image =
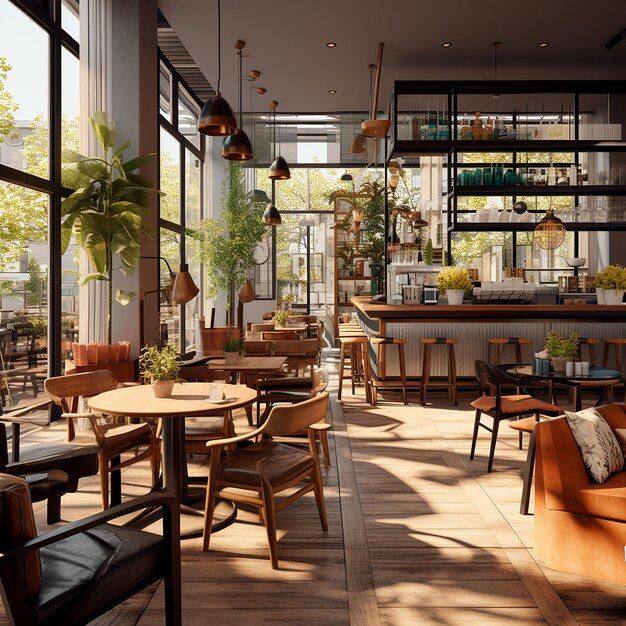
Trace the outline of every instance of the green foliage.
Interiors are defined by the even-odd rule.
[[[224,342],[223,347],[223,351],[231,353],[235,352],[240,355],[245,351],[245,341],[240,338],[230,338]]]
[[[62,201],[61,235],[62,239],[62,254],[66,251],[73,236],[81,248],[85,250],[90,261],[91,271],[79,279],[81,284],[94,280],[109,281],[107,340],[111,342],[111,325],[113,254],[118,255],[120,262],[119,268],[126,276],[133,273],[139,261],[141,233],[151,234],[145,221],[149,213],[149,193],[157,191],[148,181],[133,172],[151,161],[156,154],[144,155],[125,161],[123,154],[129,144],[125,143],[115,148],[116,134],[113,119],[99,111],[90,119],[91,127],[101,147],[102,157],[88,157],[69,149],[63,150],[63,184],[76,191]],[[122,304],[127,304],[135,294],[119,290],[115,298]]]
[[[462,289],[467,292],[472,286],[468,270],[466,268],[458,266],[449,266],[444,268],[437,274],[437,286],[441,292],[445,293],[448,290]]]
[[[37,260],[33,255],[28,255],[28,268],[29,278],[24,282],[25,302],[28,307],[37,306],[42,304],[42,296],[46,288],[47,279],[46,274],[42,272],[41,267]]]
[[[214,298],[219,291],[227,292],[230,306],[230,295],[236,286],[243,284],[246,270],[254,265],[255,260],[254,255],[255,249],[265,236],[267,227],[262,221],[263,203],[253,201],[251,194],[245,192],[245,177],[243,168],[239,163],[229,162],[224,187],[222,212],[219,219],[204,219],[191,234],[199,241],[199,257],[205,265],[207,295]]]
[[[425,265],[432,265],[433,259],[433,246],[432,239],[429,238],[424,249],[423,256]]]
[[[0,57],[0,144],[4,141],[5,136],[9,135],[15,131],[15,114],[18,109],[18,105],[14,102],[12,97],[6,87],[6,83],[11,66],[7,61],[5,57]]]
[[[287,323],[288,319],[290,315],[290,310],[285,310],[279,309],[275,311],[273,319],[276,327],[285,327]]]
[[[609,265],[595,274],[594,283],[597,288],[604,289],[611,289],[622,290],[626,289],[626,269],[620,265]]]
[[[177,348],[173,345],[168,345],[161,350],[155,346],[143,348],[139,359],[140,370],[142,377],[145,381],[152,383],[162,381],[175,381],[179,379],[180,363]]]
[[[576,331],[566,337],[563,337],[551,330],[545,338],[545,348],[550,358],[564,358],[568,360],[574,360],[578,358],[578,341],[579,335]]]

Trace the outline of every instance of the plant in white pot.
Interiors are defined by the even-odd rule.
[[[173,345],[169,345],[161,349],[155,346],[143,348],[139,359],[140,369],[143,380],[151,384],[155,397],[160,398],[167,398],[171,396],[174,385],[179,379],[180,363],[177,348]]]
[[[273,319],[275,323],[275,328],[283,328],[287,325],[288,319],[290,315],[290,310],[282,310],[280,309],[275,311],[274,317]]]
[[[437,286],[440,291],[445,294],[450,305],[462,305],[464,293],[472,288],[469,272],[466,268],[456,266],[443,267],[437,276]]]
[[[243,339],[237,338],[231,338],[224,343],[223,347],[225,363],[232,365],[237,363],[245,349],[245,343]]]
[[[604,269],[597,273],[594,279],[598,300],[598,304],[615,305],[622,304],[623,297],[626,290],[626,269],[620,265],[607,265]]]
[[[566,361],[575,361],[578,357],[578,341],[579,335],[575,332],[567,337],[563,337],[551,330],[545,338],[545,349],[548,355],[551,360],[552,366],[555,372],[562,372],[566,370]]]

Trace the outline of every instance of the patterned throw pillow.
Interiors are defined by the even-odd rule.
[[[592,478],[598,483],[604,482],[612,473],[622,470],[624,466],[624,456],[615,435],[606,421],[595,408],[589,408],[578,412],[565,412],[567,421],[581,452],[585,464]]]

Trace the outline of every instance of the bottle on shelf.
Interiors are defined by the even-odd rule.
[[[488,140],[490,140],[494,138],[494,127],[493,125],[491,116],[489,116],[486,123],[483,134],[483,139]]]
[[[482,139],[482,123],[480,117],[480,113],[476,111],[472,126],[473,136],[473,140],[478,140]]]
[[[466,113],[464,114],[462,119],[461,132],[461,140],[467,140],[472,139],[473,131],[469,120]]]

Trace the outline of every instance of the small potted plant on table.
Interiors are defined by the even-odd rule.
[[[180,363],[176,346],[169,345],[160,350],[158,347],[146,347],[142,349],[139,361],[143,379],[151,384],[154,394],[156,398],[167,398],[171,396],[174,385],[179,379]]]
[[[274,320],[276,328],[284,328],[287,324],[288,319],[290,314],[290,310],[277,310],[275,313],[273,320]]]
[[[545,349],[550,359],[555,372],[562,372],[566,370],[566,362],[578,359],[578,333],[575,332],[567,337],[563,337],[551,330],[546,337],[545,342]]]
[[[450,305],[462,305],[464,293],[472,288],[469,272],[466,268],[455,266],[449,266],[442,269],[437,276],[437,286],[440,291],[445,294]]]
[[[596,274],[594,281],[596,289],[598,304],[615,305],[622,304],[623,297],[626,290],[626,269],[620,265],[609,265]]]
[[[236,364],[244,351],[245,343],[243,339],[237,338],[231,338],[226,341],[223,346],[225,362],[225,364],[230,365]]]

